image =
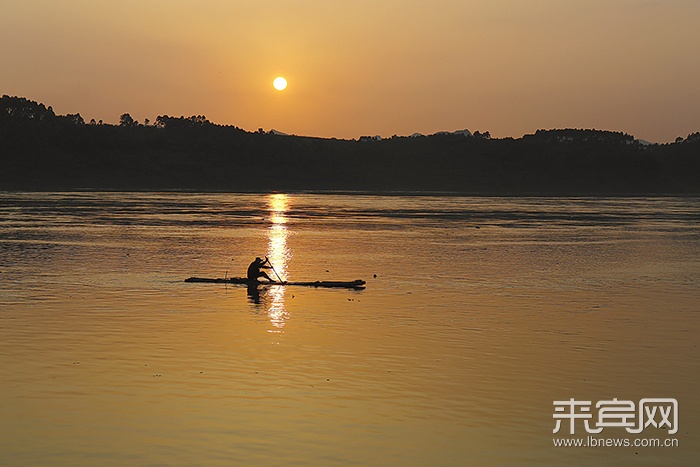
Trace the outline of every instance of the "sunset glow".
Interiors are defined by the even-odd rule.
[[[59,2],[5,2],[0,21],[0,80],[3,94],[23,96],[52,106],[58,114],[79,113],[85,118],[115,123],[125,111],[141,122],[162,115],[205,115],[209,120],[250,130],[274,128],[287,133],[325,137],[356,138],[364,134],[388,136],[464,129],[488,131],[495,137],[519,136],[544,128],[592,128],[626,132],[650,141],[667,142],[700,129],[700,71],[699,2],[674,0],[661,2],[626,0],[536,0],[525,2],[513,0],[430,3],[415,0],[379,2],[237,2],[82,2],[70,0]],[[295,76],[293,94],[288,87],[282,100],[269,83],[280,68]]]

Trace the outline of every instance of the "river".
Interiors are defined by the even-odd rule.
[[[0,465],[432,465],[697,465],[700,461],[700,351],[700,198],[510,198],[400,195],[280,193],[253,194],[74,192],[68,193],[0,192]],[[365,291],[261,286],[255,293],[236,285],[184,283],[185,277],[241,277],[255,256],[267,256],[283,280],[366,280]],[[596,425],[602,430],[595,438],[674,441],[674,447],[554,447],[555,439],[585,439]],[[638,412],[647,398],[663,399],[656,418],[636,435],[614,421],[637,423],[650,413]],[[603,418],[597,404],[618,400],[634,404],[626,418]],[[590,404],[589,411],[562,403],[573,400]],[[582,418],[555,418],[572,410]]]

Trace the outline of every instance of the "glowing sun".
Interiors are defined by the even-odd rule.
[[[274,88],[279,91],[286,89],[287,85],[287,81],[283,76],[282,78],[281,76],[274,79],[273,84]]]

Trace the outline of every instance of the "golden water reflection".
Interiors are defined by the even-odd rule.
[[[270,275],[277,280],[289,280],[287,265],[292,256],[287,244],[289,233],[286,225],[288,220],[286,216],[289,204],[289,197],[284,194],[271,194],[268,198],[269,217],[271,224],[268,230],[268,248],[267,255],[274,269]],[[289,315],[286,309],[285,300],[285,287],[271,287],[269,293],[270,299],[268,307],[268,316],[273,326],[272,332],[281,332]]]

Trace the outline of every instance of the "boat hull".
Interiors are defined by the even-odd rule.
[[[184,282],[193,283],[206,283],[229,284],[237,284],[251,286],[295,286],[321,288],[329,288],[364,289],[366,282],[360,279],[352,281],[322,281],[296,282],[292,281],[288,282],[261,282],[241,277],[221,278],[212,278],[190,277]]]

